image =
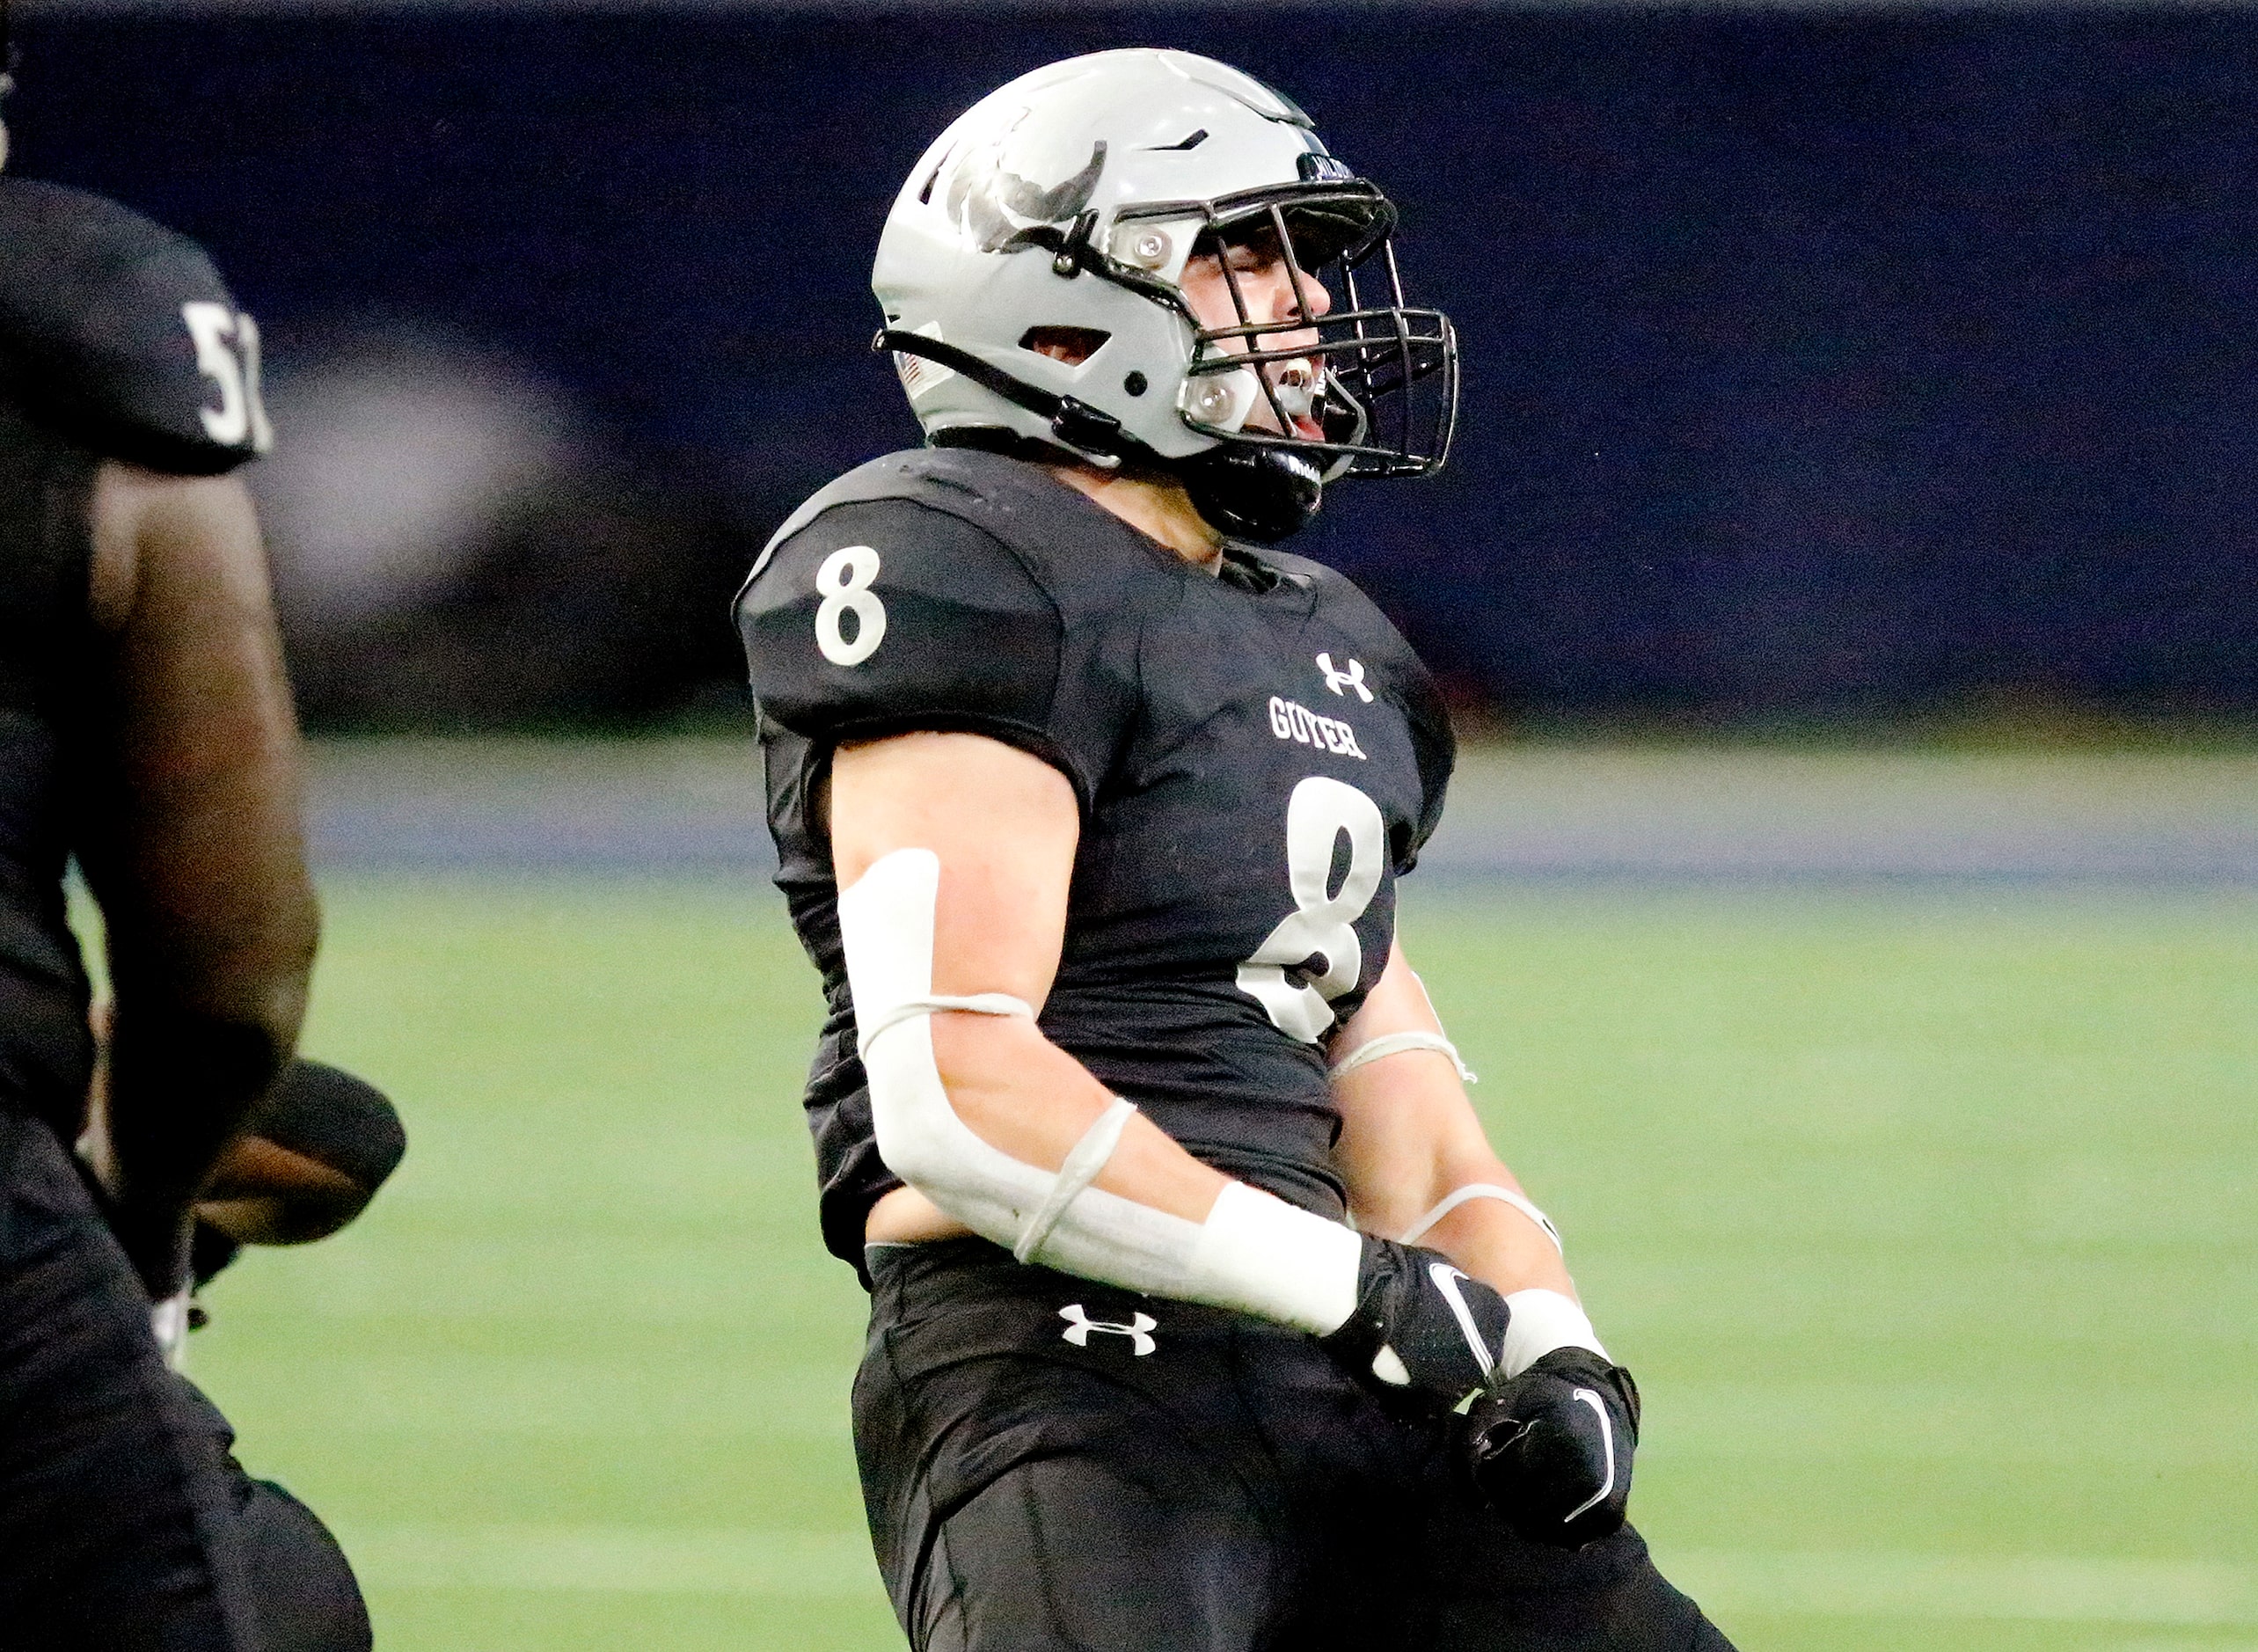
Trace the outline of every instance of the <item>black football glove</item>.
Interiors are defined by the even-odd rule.
[[[1521,1537],[1534,1542],[1571,1549],[1614,1534],[1625,1523],[1640,1416],[1640,1395],[1628,1372],[1587,1349],[1566,1346],[1547,1354],[1472,1405],[1467,1417],[1472,1475],[1484,1496]]]
[[[1469,1277],[1436,1252],[1367,1237],[1363,1241],[1356,1310],[1342,1326],[1319,1341],[1361,1380],[1447,1408],[1488,1387],[1494,1378],[1510,1314],[1503,1298],[1489,1286]]]

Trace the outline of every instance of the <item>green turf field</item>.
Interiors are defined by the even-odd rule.
[[[1458,888],[1407,898],[1406,939],[1483,1083],[1477,1093],[1502,1147],[1562,1225],[1594,1318],[1646,1387],[1648,1422],[1633,1510],[1665,1562],[1750,1652],[1892,1648],[2258,1652],[2258,900],[2218,895],[1486,894]],[[216,1286],[191,1363],[237,1422],[252,1470],[281,1477],[328,1515],[364,1572],[385,1652],[883,1648],[898,1643],[864,1547],[844,1414],[862,1305],[851,1274],[821,1253],[796,1095],[816,993],[772,894],[750,883],[358,880],[334,884],[308,1048],[377,1078],[404,1106],[413,1146],[395,1183],[354,1230],[318,1248],[255,1254]]]

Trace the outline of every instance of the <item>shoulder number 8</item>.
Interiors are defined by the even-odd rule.
[[[1358,788],[1327,777],[1309,777],[1297,783],[1290,798],[1287,822],[1287,854],[1290,886],[1297,907],[1238,970],[1237,984],[1262,1004],[1275,1027],[1300,1042],[1315,1044],[1336,1020],[1331,1001],[1353,990],[1362,975],[1361,946],[1353,926],[1377,891],[1384,863],[1385,824],[1377,806]],[[1328,889],[1338,842],[1345,832],[1350,846],[1348,868],[1337,893]]]
[[[881,601],[870,588],[881,571],[881,556],[872,546],[853,545],[833,552],[820,566],[815,579],[816,590],[825,598],[817,610],[815,625],[818,647],[824,658],[844,668],[859,665],[875,652],[886,634],[887,615]],[[851,639],[844,634],[842,617],[851,612],[856,623]]]

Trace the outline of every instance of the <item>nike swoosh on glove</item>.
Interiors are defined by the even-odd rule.
[[[1467,1415],[1472,1478],[1492,1507],[1525,1539],[1571,1549],[1614,1534],[1625,1523],[1640,1416],[1640,1396],[1628,1371],[1586,1349],[1565,1346],[1547,1354],[1490,1394],[1477,1400]]]
[[[1502,1297],[1487,1285],[1470,1278],[1436,1252],[1367,1237],[1359,1265],[1356,1308],[1344,1324],[1319,1341],[1357,1378],[1398,1393],[1410,1393],[1447,1409],[1488,1388],[1497,1375],[1510,1312]]]

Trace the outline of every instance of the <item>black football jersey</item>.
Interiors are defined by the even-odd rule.
[[[255,321],[237,308],[206,254],[195,243],[104,198],[54,185],[0,176],[0,397],[39,425],[97,454],[180,475],[223,473],[268,448],[272,436],[259,392],[259,337]]]
[[[1041,756],[1067,776],[1082,812],[1062,961],[1039,1022],[1044,1033],[1204,1161],[1311,1210],[1342,1215],[1325,1048],[1385,967],[1393,932],[1394,886],[1436,826],[1454,752],[1432,681],[1398,633],[1348,579],[1304,558],[1231,547],[1220,577],[1190,566],[1034,464],[980,450],[934,450],[897,454],[861,467],[820,493],[786,523],[748,580],[735,609],[759,714],[770,816],[793,922],[823,979],[829,1011],[805,1097],[818,1151],[827,1244],[859,1266],[868,1207],[896,1182],[878,1159],[845,972],[822,801],[829,756],[838,742],[914,730],[974,731]]]

